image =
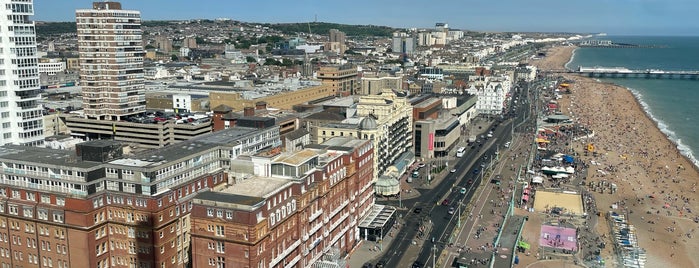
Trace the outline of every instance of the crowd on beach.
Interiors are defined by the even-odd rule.
[[[699,180],[699,173],[697,169],[658,128],[655,123],[649,118],[629,90],[615,85],[564,73],[563,78],[571,82],[571,94],[557,101],[560,111],[570,116],[574,121],[594,131],[594,136],[576,142],[571,146],[578,152],[584,151],[586,144],[594,144],[597,155],[582,158],[588,163],[593,160],[605,170],[602,174],[592,169],[588,171],[588,180],[605,181],[618,185],[618,190],[615,194],[603,193],[594,193],[598,211],[607,211],[614,204],[620,212],[627,214],[630,222],[638,226],[639,245],[648,249],[648,266],[683,267],[699,267],[699,255],[691,253],[699,249],[699,243],[693,239],[698,226],[696,185]],[[559,69],[570,57],[573,47],[559,47],[549,50],[548,60],[543,60],[536,63],[540,70],[548,70]],[[664,233],[657,231],[656,226],[666,226]],[[608,232],[601,223],[596,229]]]

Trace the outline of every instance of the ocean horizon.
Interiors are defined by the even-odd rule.
[[[699,80],[659,79],[637,79],[600,79],[600,81],[613,83],[627,88],[632,92],[647,114],[656,124],[661,131],[676,145],[678,150],[699,168],[699,162],[695,156],[699,149],[699,107],[695,102],[699,97]],[[621,67],[638,70],[646,70],[650,69],[667,70],[699,71],[699,42],[699,36],[604,36],[598,38],[620,43],[663,46],[659,48],[601,48],[581,47],[576,49],[565,67],[569,69],[576,69],[580,67]]]

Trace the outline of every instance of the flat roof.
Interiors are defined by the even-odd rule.
[[[109,162],[110,164],[140,167],[145,167],[153,165],[159,165],[165,162],[175,161],[188,156],[211,149],[215,147],[232,143],[260,130],[254,128],[240,127],[236,127],[215,132],[209,133],[195,137],[189,140],[170,145],[164,147],[140,152],[130,156],[125,156],[124,158],[115,160]]]
[[[217,202],[237,204],[242,205],[249,206],[253,206],[260,203],[265,201],[265,199],[260,197],[242,195],[211,191],[206,191],[196,195],[195,199],[205,200]]]
[[[252,177],[241,182],[230,186],[221,190],[220,193],[244,196],[263,198],[263,199],[284,188],[285,185],[292,183],[293,182],[287,179],[267,177]]]
[[[309,149],[304,149],[290,154],[282,155],[278,158],[273,161],[277,163],[282,163],[295,166],[301,165],[309,160],[314,157],[316,157],[320,154],[317,151]]]
[[[101,165],[101,162],[83,161],[76,155],[75,151],[25,146],[13,145],[9,145],[0,146],[0,161],[7,160],[21,162],[46,164],[61,167],[71,167],[89,169]]]

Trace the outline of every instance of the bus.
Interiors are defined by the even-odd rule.
[[[466,147],[459,147],[456,153],[456,157],[463,157],[466,149]]]

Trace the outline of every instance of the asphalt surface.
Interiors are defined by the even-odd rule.
[[[456,168],[456,172],[446,174],[439,184],[430,189],[418,189],[420,196],[414,199],[401,201],[403,206],[410,210],[400,211],[399,215],[404,221],[404,227],[394,238],[393,243],[386,249],[384,255],[379,259],[385,261],[387,267],[399,267],[399,263],[405,258],[413,258],[422,265],[431,266],[433,261],[432,256],[440,256],[441,252],[450,242],[451,235],[457,225],[459,212],[448,214],[449,208],[452,207],[458,211],[460,204],[462,210],[473,197],[475,191],[482,182],[485,168],[490,166],[498,148],[504,148],[503,144],[511,140],[511,134],[515,127],[521,132],[531,125],[527,121],[530,110],[529,103],[526,99],[528,87],[524,84],[518,95],[520,100],[516,108],[516,116],[505,120],[499,119],[489,127],[493,132],[493,137],[474,144],[473,148],[469,146],[464,156],[458,159],[454,167],[448,167],[448,169]],[[417,236],[421,225],[429,225],[433,226],[424,236],[425,241],[417,256],[405,256],[406,252]],[[398,206],[398,201],[393,200],[380,203],[394,206]],[[467,189],[465,195],[460,192],[461,188]],[[419,213],[415,213],[415,208],[422,208]],[[478,170],[477,174],[473,171]]]

